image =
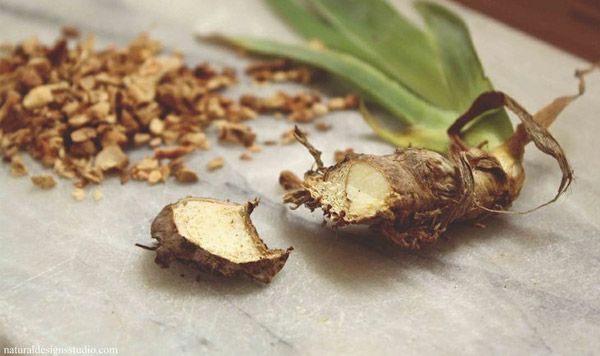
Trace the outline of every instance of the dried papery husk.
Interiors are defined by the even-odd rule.
[[[165,268],[175,261],[185,263],[207,272],[228,277],[245,276],[263,283],[268,283],[283,267],[292,248],[285,250],[268,248],[260,238],[250,219],[250,214],[258,204],[257,200],[242,204],[231,203],[208,198],[199,198],[187,197],[164,207],[152,223],[151,234],[157,241],[155,262]]]

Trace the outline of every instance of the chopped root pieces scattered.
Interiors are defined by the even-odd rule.
[[[285,113],[290,121],[301,123],[311,122],[315,119],[325,115],[331,111],[348,110],[357,109],[359,101],[356,95],[350,94],[344,97],[330,98],[327,104],[322,103],[320,94],[314,91],[306,92],[302,92],[295,95],[290,95],[284,92],[279,91],[270,97],[264,98],[257,97],[253,95],[245,95],[241,97],[240,101],[242,105],[250,108],[259,113]]]
[[[253,63],[246,68],[246,74],[250,75],[254,80],[260,83],[267,82],[282,82],[291,81],[306,84],[310,82],[313,77],[314,71],[308,67],[298,65],[290,61],[283,59],[277,59],[273,60]]]
[[[57,184],[55,180],[52,176],[48,175],[37,175],[31,177],[31,180],[33,184],[41,189],[46,190],[48,190],[54,188]]]
[[[230,69],[217,70],[207,64],[187,68],[179,54],[161,55],[161,44],[145,35],[141,35],[124,48],[110,47],[96,51],[94,37],[90,36],[75,43],[70,43],[70,38],[78,37],[74,28],[63,30],[64,36],[50,47],[33,38],[20,43],[0,55],[0,153],[7,162],[20,151],[26,151],[45,166],[52,168],[62,177],[71,179],[78,188],[90,183],[101,183],[105,177],[103,172],[114,172],[121,175],[123,183],[129,180],[125,173],[129,162],[126,149],[145,145],[154,148],[157,159],[175,159],[196,149],[206,149],[210,146],[203,131],[218,119],[237,121],[251,117],[251,110],[219,94],[220,90],[236,83],[235,73]],[[165,168],[158,172],[147,172],[151,182],[165,181]],[[176,148],[160,148],[164,143]]]
[[[216,157],[208,162],[206,167],[208,171],[214,171],[223,167],[225,162],[223,157]]]
[[[282,250],[278,249],[270,250],[260,238],[250,219],[250,215],[257,204],[257,200],[244,205],[204,198],[195,198],[189,197],[166,206],[154,220],[151,227],[151,237],[157,240],[155,262],[165,269],[176,260],[207,272],[228,277],[245,276],[263,283],[269,283],[272,279],[283,267],[292,249]]]
[[[152,185],[166,181],[171,177],[180,182],[191,183],[198,179],[189,169],[173,169],[172,162],[199,150],[208,150],[211,146],[206,133],[211,126],[218,126],[220,142],[239,144],[249,148],[241,157],[249,160],[260,148],[255,145],[256,135],[243,121],[254,119],[260,114],[285,115],[293,122],[309,122],[334,110],[344,110],[356,107],[357,98],[352,95],[324,100],[318,92],[310,91],[291,94],[280,91],[270,97],[262,98],[249,94],[235,100],[222,95],[222,90],[237,84],[236,72],[229,68],[217,69],[206,63],[188,67],[179,53],[161,53],[161,44],[143,33],[124,48],[111,47],[96,49],[94,35],[80,37],[76,28],[64,28],[62,36],[51,46],[32,38],[0,50],[0,154],[5,162],[11,162],[11,173],[15,176],[27,175],[27,171],[18,154],[25,152],[61,177],[70,180],[77,189],[92,184],[101,184],[108,175],[119,176],[123,185],[130,181],[145,181]],[[257,81],[295,81],[305,84],[312,78],[312,70],[282,59],[251,65],[246,72]],[[129,150],[140,147],[153,148],[155,161],[148,167],[149,161],[131,162]],[[284,142],[293,143],[293,136],[289,133]],[[317,125],[318,130],[326,130],[328,125]],[[223,165],[214,163],[212,170]]]

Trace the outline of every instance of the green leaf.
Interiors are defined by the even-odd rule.
[[[446,152],[449,146],[449,138],[445,131],[439,130],[432,130],[428,128],[417,125],[410,126],[398,131],[394,131],[388,128],[376,117],[369,112],[363,101],[360,105],[360,111],[365,121],[378,136],[393,145],[403,147],[414,147],[425,148],[441,152]]]
[[[414,4],[425,21],[437,52],[438,57],[451,90],[453,102],[453,108],[462,112],[469,108],[474,99],[483,92],[493,89],[491,83],[484,74],[482,66],[476,53],[467,27],[459,17],[437,4],[420,1]]]
[[[458,115],[454,112],[443,110],[429,104],[367,63],[349,55],[331,50],[319,50],[306,45],[289,45],[274,41],[243,37],[232,37],[218,36],[211,39],[223,42],[260,54],[287,58],[321,68],[348,82],[358,89],[369,99],[375,102],[395,116],[398,120],[407,125],[417,124],[442,130],[448,127]]]
[[[328,47],[342,51],[366,61],[426,100],[443,108],[451,108],[450,96],[434,51],[424,33],[402,16],[384,0],[308,0],[303,2],[298,0],[267,0],[272,7],[285,18],[288,23],[306,38],[318,38]],[[312,14],[306,6],[306,2],[311,3]]]
[[[361,51],[361,50],[330,26],[326,21],[315,14],[310,12],[303,4],[303,0],[266,0],[272,9],[281,17],[297,32],[308,40],[312,40],[316,39],[322,42],[326,46],[330,48],[335,49],[352,54]]]
[[[483,68],[476,52],[466,24],[456,15],[440,5],[424,1],[420,1],[414,4],[425,21],[434,44],[445,76],[451,92],[455,110],[462,113],[468,109],[473,101],[482,93],[495,89],[484,73]],[[503,142],[512,132],[512,125],[505,110],[501,109],[487,114],[469,127],[465,137],[468,143],[475,145],[487,140],[491,148]]]

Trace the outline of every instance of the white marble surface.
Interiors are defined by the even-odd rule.
[[[59,346],[116,346],[123,355],[195,354],[535,354],[599,354],[600,344],[600,166],[598,160],[600,123],[600,74],[590,77],[588,94],[567,110],[552,130],[571,158],[577,178],[570,192],[558,203],[530,215],[493,218],[484,230],[467,226],[453,228],[445,241],[420,252],[399,251],[370,241],[363,231],[333,231],[320,228],[321,216],[301,210],[292,212],[280,204],[281,191],[276,181],[282,167],[302,172],[312,161],[299,145],[266,149],[250,162],[238,160],[239,148],[216,146],[213,151],[195,153],[190,162],[200,170],[202,183],[191,186],[169,184],[152,187],[134,183],[121,187],[115,178],[102,185],[105,200],[75,203],[70,196],[71,186],[65,180],[51,192],[37,192],[27,179],[12,179],[7,165],[0,165],[0,346],[52,345]],[[125,43],[135,34],[146,29],[170,47],[182,49],[190,63],[204,61],[243,68],[245,61],[224,50],[194,43],[192,30],[223,30],[261,34],[288,40],[294,38],[260,2],[243,0],[199,1],[0,1],[0,40],[14,41],[36,34],[46,41],[53,40],[62,24],[71,24],[98,34],[100,43]],[[230,281],[204,276],[197,282],[195,272],[177,266],[163,271],[153,263],[153,254],[133,246],[135,242],[149,243],[149,223],[163,205],[186,195],[200,195],[244,201],[259,196],[263,202],[253,215],[256,227],[271,247],[296,247],[287,264],[271,285],[263,286],[242,280]],[[572,72],[585,62],[486,18],[452,5],[467,19],[488,73],[499,88],[512,94],[533,110],[555,97],[575,90]],[[336,127],[332,132],[314,134],[314,143],[331,159],[333,150],[352,146],[358,151],[386,153],[392,149],[375,139],[356,113],[338,113],[324,119]],[[554,163],[530,148],[527,153],[528,182],[516,207],[529,207],[553,195],[559,177]],[[262,140],[275,138],[291,124],[271,118],[261,118],[252,123]],[[204,163],[218,154],[227,158],[226,168],[211,174],[203,172]],[[228,94],[255,90],[246,81]],[[408,2],[397,2],[402,9],[410,8]],[[276,87],[259,89],[265,94]]]

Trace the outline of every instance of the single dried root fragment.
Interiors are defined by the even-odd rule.
[[[103,199],[104,198],[104,194],[100,190],[96,189],[97,190],[94,190],[92,195],[95,201],[99,201]]]
[[[73,190],[71,194],[73,198],[77,201],[82,201],[85,199],[86,195],[86,191],[80,188],[75,188],[77,189]]]
[[[323,132],[329,131],[332,127],[332,126],[333,125],[322,122],[318,122],[314,125],[317,130]]]
[[[10,172],[12,176],[16,177],[20,177],[24,176],[28,174],[28,170],[22,159],[20,155],[15,155],[11,157],[11,170]]]
[[[302,188],[302,181],[297,175],[292,172],[288,170],[285,170],[280,173],[279,182],[282,187],[287,191],[288,190],[298,189]]]
[[[214,171],[218,169],[220,169],[224,166],[224,162],[225,162],[223,157],[216,157],[208,162],[206,166],[208,171]]]
[[[194,147],[190,146],[177,146],[175,147],[166,147],[158,148],[154,149],[154,157],[158,159],[176,159],[186,155],[194,151]]]
[[[44,190],[48,190],[54,188],[57,184],[55,180],[52,176],[48,175],[39,175],[35,176],[32,176],[31,179],[32,183],[38,187]]]
[[[246,276],[263,283],[268,283],[283,267],[292,248],[285,250],[278,249],[270,250],[260,238],[250,219],[250,214],[258,204],[257,200],[243,204],[225,202],[214,199],[187,197],[165,207],[154,220],[151,227],[151,237],[157,240],[155,263],[166,269],[173,261],[186,263],[202,270],[227,277]]]
[[[223,142],[242,144],[246,147],[249,147],[253,145],[256,138],[256,135],[249,126],[243,124],[221,121],[216,124],[219,129],[219,140]]]
[[[124,170],[127,166],[129,162],[128,157],[122,150],[118,145],[111,145],[103,148],[96,157],[95,166],[102,171],[119,170],[119,171]]]
[[[193,171],[185,167],[182,168],[174,172],[175,177],[178,182],[183,183],[194,183],[199,181],[197,174]]]
[[[249,161],[253,159],[253,157],[251,153],[247,151],[245,152],[244,152],[239,156],[240,160]]]
[[[349,153],[334,166],[325,167],[321,160],[321,153],[309,143],[305,135],[296,128],[295,139],[306,147],[315,160],[316,168],[307,171],[300,187],[295,188],[283,181],[284,188],[291,188],[284,197],[284,201],[297,207],[304,205],[312,210],[320,207],[326,216],[340,226],[351,224],[367,224],[393,242],[404,247],[417,248],[424,242],[435,242],[446,230],[450,223],[457,221],[476,221],[494,213],[505,213],[520,193],[525,176],[523,164],[524,146],[532,140],[538,149],[554,158],[558,163],[562,173],[562,179],[555,198],[537,208],[553,202],[566,191],[572,180],[572,170],[561,147],[546,129],[565,107],[584,92],[583,76],[590,70],[576,72],[580,81],[579,92],[575,95],[560,97],[533,115],[529,113],[508,95],[495,91],[481,94],[466,113],[459,117],[447,132],[452,143],[448,156],[421,148],[399,148],[392,154],[383,156]],[[490,152],[477,147],[470,147],[459,137],[462,129],[482,114],[506,105],[522,121],[512,136],[503,144]],[[363,108],[363,114],[368,114]]]

